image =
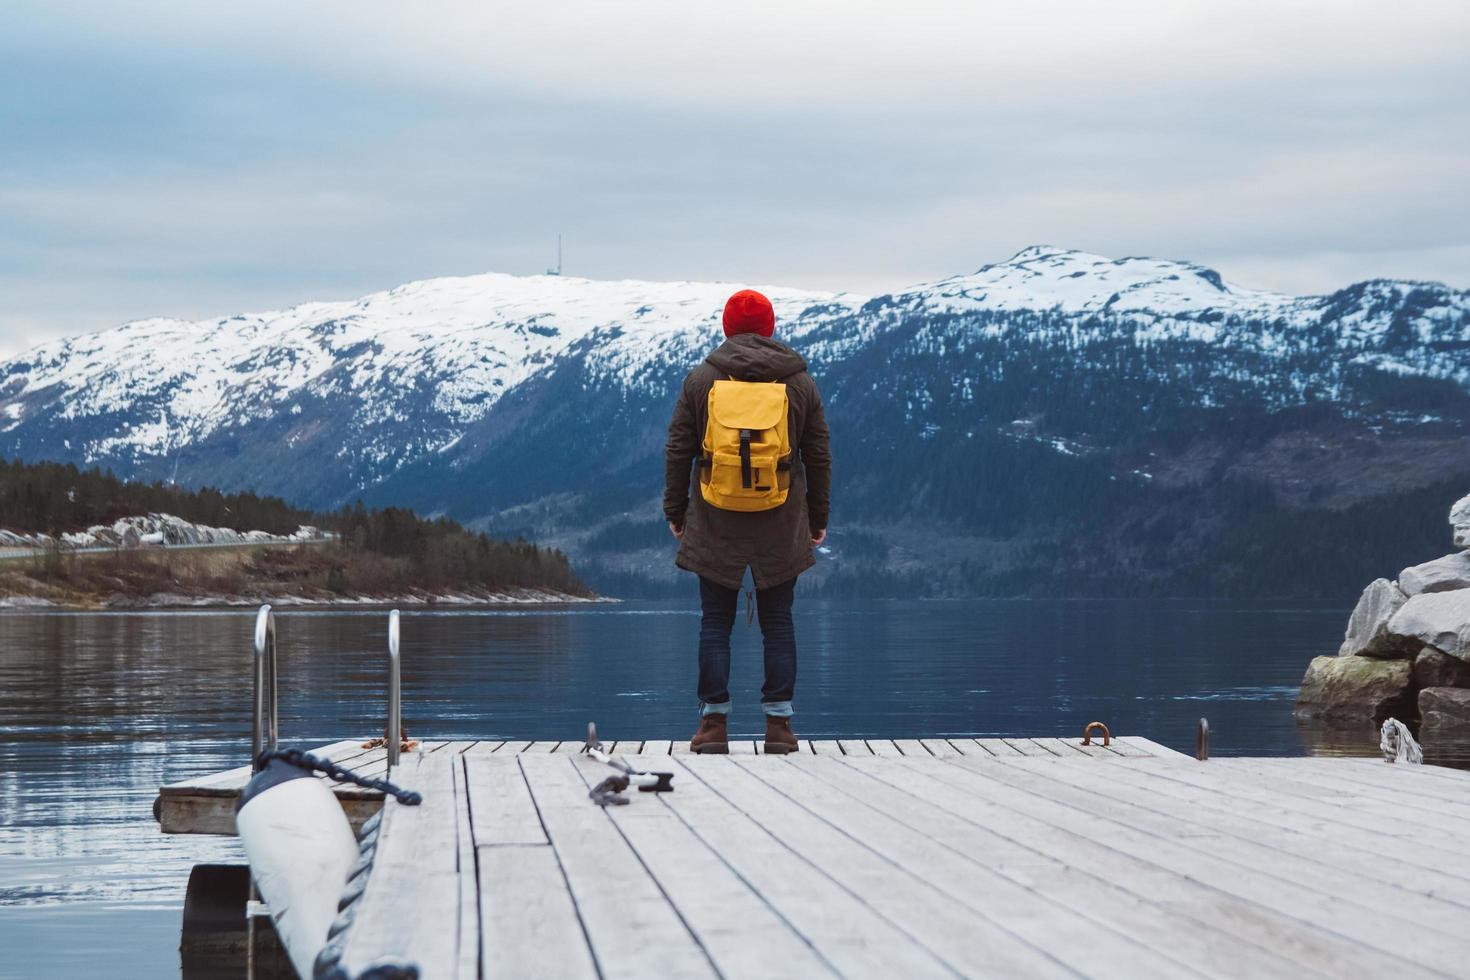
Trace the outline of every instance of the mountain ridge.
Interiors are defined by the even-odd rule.
[[[844,459],[893,458],[908,482],[899,497],[933,509],[950,562],[942,594],[997,581],[1023,564],[1039,582],[1037,547],[1061,577],[1092,560],[1054,549],[1118,482],[1171,513],[1191,505],[1226,509],[1198,523],[1199,548],[1221,547],[1229,525],[1287,508],[1340,508],[1458,478],[1470,419],[1470,290],[1381,278],[1306,298],[1246,288],[1199,264],[1134,256],[1118,259],[1038,244],[972,272],[873,296],[771,287],[779,335],[805,354],[828,400],[838,440],[835,521],[871,538],[863,562],[835,550],[827,573],[863,564],[876,576],[908,545],[891,493],[860,466],[844,472]],[[448,514],[494,531],[548,539],[616,580],[670,582],[656,520],[663,416],[681,376],[720,339],[719,310],[734,284],[485,275],[412,282],[359,299],[192,322],[155,318],[45,346],[0,364],[0,455],[110,466],[125,476],[257,489],[321,508],[363,499]],[[1117,564],[1085,575],[1142,575],[1160,589],[1178,588],[1187,561],[1163,549],[1154,569],[1121,560],[1127,541],[1109,544]],[[1055,511],[1047,515],[994,479],[998,472],[1040,482]],[[1122,528],[1138,517],[1126,493],[1102,507]],[[989,495],[967,503],[957,487],[968,477]]]

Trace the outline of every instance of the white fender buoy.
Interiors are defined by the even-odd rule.
[[[249,781],[236,806],[236,824],[256,885],[267,904],[277,932],[299,977],[312,977],[315,958],[327,940],[348,875],[359,856],[359,848],[346,815],[325,782],[281,759],[273,759]]]

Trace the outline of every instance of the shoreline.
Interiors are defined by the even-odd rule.
[[[234,609],[253,608],[267,603],[277,608],[360,609],[399,607],[430,608],[444,607],[460,609],[531,606],[614,604],[623,600],[604,596],[580,596],[548,590],[527,590],[500,592],[405,593],[396,595],[308,596],[294,594],[218,595],[189,595],[178,593],[158,593],[142,597],[115,595],[101,597],[96,601],[57,601],[41,597],[20,595],[0,596],[0,612],[57,611],[96,611]]]

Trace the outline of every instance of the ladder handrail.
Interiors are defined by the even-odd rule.
[[[257,614],[254,633],[254,698],[252,716],[252,766],[264,751],[274,751],[278,747],[279,725],[277,674],[277,647],[275,618],[270,604],[263,604]]]
[[[394,609],[389,612],[388,641],[388,715],[385,737],[389,770],[398,765],[401,739],[401,701],[400,646],[401,641],[400,610]]]

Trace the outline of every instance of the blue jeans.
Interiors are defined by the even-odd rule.
[[[790,581],[756,591],[757,610],[763,636],[765,677],[762,692],[762,704],[766,715],[791,716],[796,674],[796,646],[792,610],[796,580],[794,576]],[[703,714],[728,714],[730,709],[728,686],[731,657],[730,635],[738,610],[739,590],[727,587],[700,576],[702,619],[699,641],[699,669],[698,694]]]

